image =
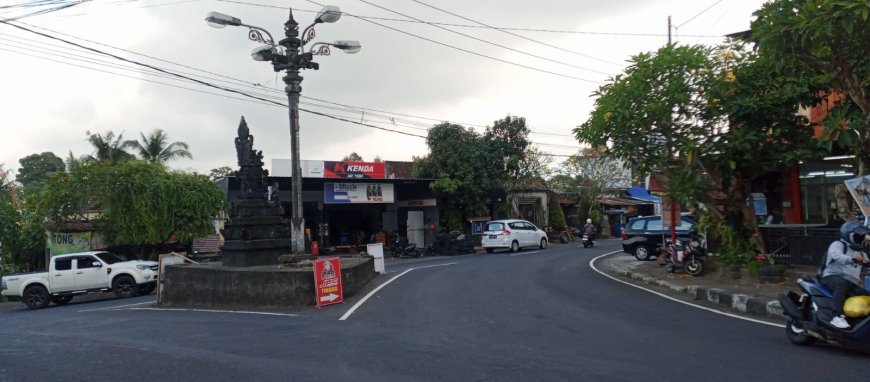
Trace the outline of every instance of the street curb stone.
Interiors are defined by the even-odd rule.
[[[645,274],[613,269],[616,273],[644,283],[661,286],[676,292],[686,294],[696,300],[703,300],[724,306],[742,313],[757,315],[783,320],[783,310],[779,302],[775,300],[769,301],[765,299],[757,298],[742,294],[734,293],[718,288],[708,288],[697,285],[679,286],[657,278],[651,277]]]

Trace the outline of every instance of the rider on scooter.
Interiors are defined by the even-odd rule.
[[[830,322],[832,326],[842,329],[848,329],[850,325],[845,318],[843,307],[847,297],[855,295],[870,295],[862,286],[860,278],[863,265],[870,264],[870,260],[864,252],[864,242],[870,234],[870,229],[855,222],[845,222],[840,229],[840,240],[831,243],[827,251],[824,270],[821,281],[822,285],[832,291],[834,317]]]
[[[590,241],[594,241],[595,234],[597,230],[595,226],[592,222],[592,218],[587,218],[586,223],[582,229],[582,233],[586,235],[588,235],[588,237]]]

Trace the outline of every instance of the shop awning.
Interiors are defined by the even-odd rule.
[[[652,203],[660,203],[662,199],[658,196],[652,195],[645,189],[641,187],[632,187],[628,189],[629,196],[633,199],[644,201]]]
[[[604,197],[598,199],[599,203],[609,206],[630,206],[645,205],[652,204],[652,202],[637,200],[633,199],[619,198],[602,198]]]

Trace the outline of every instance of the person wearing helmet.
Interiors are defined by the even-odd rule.
[[[864,251],[864,243],[870,233],[870,229],[855,222],[845,222],[840,229],[840,239],[831,243],[827,251],[826,263],[821,281],[822,285],[831,290],[833,295],[833,307],[834,317],[831,321],[832,326],[842,329],[851,327],[845,318],[843,307],[847,297],[855,295],[870,295],[867,291],[862,288],[860,278],[862,266],[866,264],[870,264],[870,260]]]
[[[597,230],[595,226],[592,222],[592,218],[586,218],[586,223],[582,229],[583,234],[585,234],[589,236],[590,240],[594,240],[595,235],[597,231]]]

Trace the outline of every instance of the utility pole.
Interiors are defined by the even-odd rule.
[[[670,45],[672,41],[671,35],[672,27],[671,16],[668,16],[668,44]]]

